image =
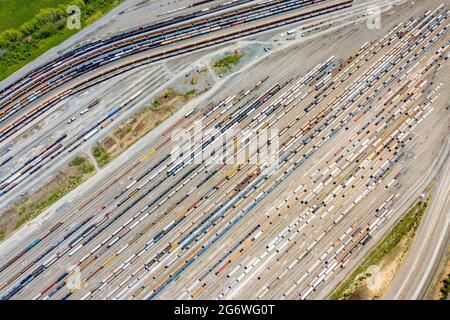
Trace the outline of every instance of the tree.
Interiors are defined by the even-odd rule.
[[[20,28],[20,32],[22,32],[23,36],[27,36],[32,34],[38,27],[37,25],[37,21],[34,19],[24,23]]]
[[[15,29],[8,29],[0,33],[0,47],[3,48],[10,48],[14,47],[17,43],[19,41],[23,39],[23,34],[19,31]]]

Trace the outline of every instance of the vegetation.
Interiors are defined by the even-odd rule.
[[[174,95],[175,94],[171,91],[166,91],[163,95],[164,99],[169,99],[173,97]]]
[[[94,172],[95,170],[94,166],[90,163],[86,157],[81,156],[77,156],[74,160],[71,161],[69,165],[72,167],[74,166],[78,166],[83,174],[89,174]]]
[[[159,125],[165,120],[174,114],[176,110],[198,93],[198,89],[186,90],[177,90],[173,88],[166,88],[155,97],[151,103],[138,110],[129,118],[123,121],[111,134],[106,137],[93,149],[93,153],[96,160],[101,168],[106,165],[136,142],[142,137]]]
[[[370,276],[368,269],[369,267],[380,263],[384,256],[391,252],[408,233],[413,237],[418,227],[427,206],[427,201],[423,202],[419,201],[414,204],[407,213],[400,221],[384,238],[368,255],[356,269],[351,274],[332,294],[330,298],[334,300],[350,299],[358,285],[365,279]]]
[[[53,192],[48,198],[41,202],[37,204],[30,207],[26,206],[27,205],[22,205],[19,210],[19,214],[20,218],[16,225],[16,228],[20,227],[24,223],[33,219],[43,212],[47,208],[51,206],[65,195],[77,187],[82,181],[82,176],[70,176],[68,185]]]
[[[86,158],[81,156],[78,156],[72,160],[69,165],[72,166],[79,166],[85,163]]]
[[[225,72],[230,70],[240,62],[241,56],[235,53],[234,53],[227,55],[220,59],[215,61],[213,65],[213,67],[219,71],[220,72]]]
[[[24,23],[32,19],[41,9],[55,7],[59,5],[69,5],[74,1],[70,0],[0,0],[0,5],[2,9],[0,12],[0,32],[10,28],[18,28]]]
[[[439,299],[442,300],[447,300],[450,290],[450,273],[448,273],[446,278],[442,281],[442,286],[440,290],[440,295]]]
[[[167,89],[154,99],[151,106],[152,106],[153,109],[157,109],[163,105],[167,102],[174,98],[179,94],[176,92],[171,88],[170,88],[168,89]]]
[[[187,101],[193,96],[197,93],[197,90],[195,89],[193,89],[187,92],[183,95],[185,101]]]
[[[152,106],[156,108],[159,107],[161,104],[161,99],[159,98],[155,98],[155,100],[154,100],[152,105],[154,105]]]
[[[85,180],[85,176],[89,175],[95,171],[94,167],[86,157],[82,156],[78,156],[69,163],[69,167],[75,169],[66,181],[62,182],[59,187],[43,200],[32,204],[25,200],[20,203],[18,210],[19,219],[16,224],[16,228],[20,227],[24,223],[33,219],[68,193],[74,189]]]
[[[58,172],[55,176],[42,187],[32,194],[23,198],[17,203],[11,206],[4,211],[0,220],[0,241],[6,238],[12,232],[28,221],[32,220],[68,193],[74,189],[91,175],[94,169],[88,158],[79,156],[72,160],[67,167]]]
[[[66,27],[66,22],[69,15],[66,10],[68,5],[77,5],[81,10],[81,26],[82,28],[90,24],[124,0],[26,0],[0,0],[2,11],[0,15],[0,80],[4,79],[51,48],[57,45],[80,30],[71,30]]]
[[[93,152],[94,158],[96,159],[97,163],[100,168],[105,166],[105,165],[109,163],[110,159],[109,155],[108,154],[104,148],[98,145],[99,146],[94,147]]]
[[[197,76],[193,76],[190,82],[191,85],[196,85],[198,83],[199,79],[199,77]]]

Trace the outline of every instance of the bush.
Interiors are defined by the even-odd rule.
[[[96,146],[95,148],[94,146],[93,153],[94,157],[96,160],[100,168],[106,165],[110,160],[109,156],[105,150],[100,146]]]
[[[441,295],[439,299],[442,300],[447,300],[450,290],[450,272],[448,275],[447,273],[447,278],[442,281],[443,285],[441,289],[440,290]]]
[[[30,20],[32,21],[25,22],[19,29],[23,36],[28,36],[32,34],[36,31],[38,27],[34,20]]]
[[[77,156],[77,157],[73,159],[70,163],[70,166],[79,166],[85,163],[86,162],[86,158],[82,156]]]
[[[184,94],[184,98],[186,102],[187,101],[193,96],[197,93],[197,90],[195,89],[193,89],[189,91]]]
[[[214,62],[213,67],[222,71],[226,71],[231,69],[233,66],[237,65],[240,61],[240,56],[236,54],[230,54]]]
[[[78,156],[72,160],[69,164],[69,166],[74,167],[79,167],[79,170],[84,174],[89,174],[95,171],[95,169],[94,167],[86,157],[82,156]]]
[[[18,45],[19,40],[23,40],[23,35],[20,31],[13,29],[9,29],[0,33],[0,47],[3,48],[12,48]]]
[[[68,6],[60,4],[58,7],[41,9],[32,19],[24,23],[18,29],[10,29],[0,32],[0,51],[1,55],[0,66],[0,80],[2,80],[45,51],[77,32],[77,30],[70,30],[66,28],[66,19],[69,15],[66,11]],[[81,10],[81,17],[83,26],[94,21],[100,17],[111,8],[124,0],[74,0],[69,3],[78,6]]]

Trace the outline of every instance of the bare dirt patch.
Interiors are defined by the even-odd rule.
[[[164,93],[153,101],[153,103],[135,113],[131,118],[126,120],[109,136],[100,142],[100,146],[107,154],[110,159],[116,157],[139,139],[173,114],[178,108],[183,99],[171,90]]]
[[[355,300],[369,300],[378,299],[384,295],[398,270],[407,252],[409,245],[413,238],[411,231],[396,247],[383,258],[379,264],[369,267],[367,271],[367,275],[356,288],[350,299]]]
[[[403,217],[385,237],[369,253],[347,278],[344,282],[339,285],[329,297],[334,300],[351,299],[379,299],[387,290],[391,282],[399,268],[414,238],[417,229],[427,207],[431,197],[429,196],[425,201],[419,200],[413,205]],[[427,189],[424,194],[429,194],[434,182]]]
[[[201,91],[189,87],[183,91],[177,89],[171,88],[166,89],[149,104],[135,112],[130,118],[122,122],[118,128],[113,131],[110,135],[105,138],[93,149],[94,155],[100,167],[102,167],[119,155],[137,141],[175,113],[193,98],[207,91],[211,87],[202,87]],[[188,76],[186,80],[191,84],[193,77],[201,77],[205,73],[204,69]],[[198,83],[202,80],[197,80],[193,82]]]

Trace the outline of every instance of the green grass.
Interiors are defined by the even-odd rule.
[[[330,298],[334,300],[341,300],[351,298],[357,286],[366,278],[371,275],[366,271],[370,266],[379,264],[383,258],[395,248],[405,236],[411,232],[413,236],[418,227],[427,206],[428,200],[424,202],[419,201],[414,204],[403,218],[399,222],[367,256],[362,262],[340,286],[331,294]]]
[[[30,20],[38,13],[40,9],[46,8],[55,7],[61,4],[65,5],[69,5],[73,0],[0,0],[0,32],[10,28],[18,29],[22,24]]]
[[[225,72],[230,70],[239,63],[241,58],[239,55],[235,54],[229,54],[218,60],[217,60],[213,63],[213,67],[216,69],[220,72]]]
[[[86,157],[80,156],[78,156],[72,160],[69,165],[72,167],[75,166],[80,167],[81,172],[84,174],[89,174],[94,172],[95,170],[94,166],[90,163]]]
[[[162,106],[162,105],[176,96],[180,95],[171,89],[168,89],[162,93],[157,97],[153,100],[152,105],[153,109],[157,109]]]
[[[196,85],[198,83],[199,79],[199,77],[197,76],[193,76],[190,82],[192,86],[193,85]]]
[[[79,31],[68,29],[66,25],[66,19],[68,15],[66,11],[68,5],[75,4],[81,8],[81,27],[83,28],[92,23],[124,0],[34,0],[30,1],[20,0],[0,0],[0,8],[2,8],[0,15],[0,81],[6,78],[13,73],[38,57],[50,49],[56,46]],[[30,2],[29,6],[25,5]]]
[[[110,160],[110,158],[105,149],[100,146],[96,146],[93,150],[93,155],[96,160],[99,167],[101,168],[108,164]]]
[[[85,163],[86,162],[86,158],[82,156],[78,156],[72,160],[69,165],[73,167],[74,166],[79,166]]]
[[[1,241],[5,238],[6,232],[4,229],[0,229],[0,241]]]
[[[4,67],[0,64],[0,81],[6,78],[30,62],[34,60],[43,54],[50,49],[58,45],[65,40],[79,31],[66,29],[60,34],[56,34],[50,38],[39,41],[39,43],[28,51],[27,52],[23,59],[21,58],[15,62],[9,63]]]

